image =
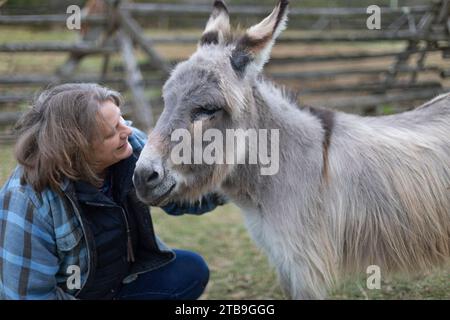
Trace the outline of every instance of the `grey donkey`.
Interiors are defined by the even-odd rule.
[[[223,1],[216,1],[197,50],[188,60],[177,65],[163,88],[165,107],[137,163],[134,180],[140,199],[148,205],[162,205],[171,200],[197,200],[206,193],[219,190],[240,207],[253,240],[262,248],[277,271],[282,288],[292,299],[322,299],[343,278],[367,270],[367,266],[378,265],[383,274],[401,271],[410,273],[442,265],[449,260],[450,243],[450,94],[444,94],[413,110],[395,115],[375,117],[365,117],[321,109],[299,107],[287,93],[262,77],[261,72],[270,55],[274,42],[286,25],[288,1],[280,1],[271,14],[239,37],[232,37],[228,11]],[[279,129],[279,171],[272,175],[261,175],[262,164],[241,164],[219,163],[208,164],[174,163],[171,153],[178,143],[171,136],[179,128],[193,133],[200,122],[202,133],[212,128],[223,133],[228,129]],[[242,154],[249,156],[249,147]]]

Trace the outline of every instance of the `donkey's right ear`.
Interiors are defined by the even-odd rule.
[[[229,17],[229,13],[227,8],[225,4],[222,0],[216,0],[214,3],[213,10],[208,21],[200,41],[200,45],[215,44],[223,43],[230,36],[231,32]]]
[[[237,43],[235,48],[231,54],[230,61],[234,70],[241,75],[248,73],[248,69],[253,70],[252,74],[257,74],[261,72],[265,64],[269,60],[271,51],[276,39],[285,28],[287,20],[288,8],[289,0],[279,0],[277,5],[272,12],[272,13],[259,23],[246,30],[246,33]]]

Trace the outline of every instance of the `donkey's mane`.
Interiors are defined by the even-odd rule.
[[[261,84],[266,88],[272,91],[273,92],[278,92],[281,96],[282,99],[287,101],[289,104],[298,108],[302,109],[307,106],[303,106],[298,102],[299,96],[299,92],[298,90],[294,90],[282,84],[278,83],[276,83],[262,74],[260,74],[257,79],[256,81]]]

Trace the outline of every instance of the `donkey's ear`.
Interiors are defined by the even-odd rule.
[[[231,34],[230,30],[230,26],[229,15],[228,10],[225,4],[222,0],[216,0],[214,3],[213,10],[203,33],[202,37],[200,41],[200,45],[212,44],[216,44],[223,43]]]
[[[246,69],[251,66],[257,73],[261,72],[264,65],[269,60],[271,51],[276,39],[285,28],[287,20],[288,8],[289,0],[279,0],[279,2],[270,15],[268,16],[258,24],[253,26],[247,30],[245,35],[239,40],[230,58],[232,65],[236,72],[243,74]]]

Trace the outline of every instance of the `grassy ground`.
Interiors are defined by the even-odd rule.
[[[230,204],[202,216],[187,216],[174,217],[166,214],[158,208],[153,208],[152,214],[157,234],[172,247],[197,251],[205,258],[211,269],[211,279],[207,289],[202,299],[284,299],[273,270],[269,265],[265,256],[252,242],[244,226],[242,218],[238,208]],[[366,280],[364,275],[357,279],[348,280],[331,294],[330,299],[450,299],[450,267],[443,270],[437,270],[408,279],[401,277],[382,281],[381,290],[367,290],[365,284]],[[0,186],[4,183],[15,164],[12,154],[12,145],[0,146]]]

